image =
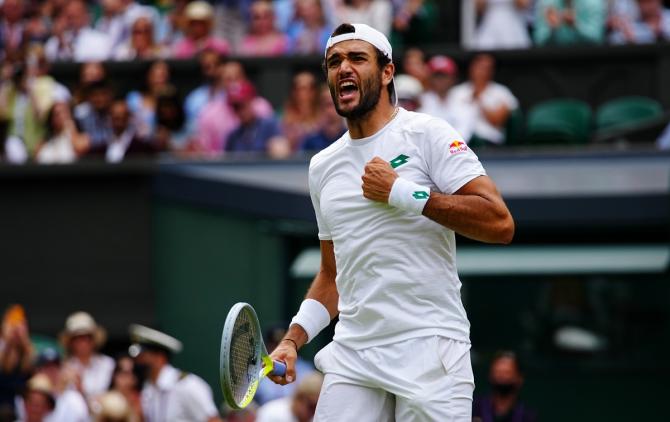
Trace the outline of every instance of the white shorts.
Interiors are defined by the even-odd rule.
[[[408,421],[471,422],[473,388],[474,380],[470,359],[470,344],[442,337],[435,336],[411,339],[393,344],[359,350],[354,350],[332,341],[315,356],[315,365],[325,376],[314,419],[315,422],[355,421],[359,422]]]

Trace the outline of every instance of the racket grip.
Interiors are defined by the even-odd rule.
[[[277,361],[273,361],[273,368],[271,372],[270,371],[270,375],[277,376],[284,376],[286,373],[286,365],[282,362]]]

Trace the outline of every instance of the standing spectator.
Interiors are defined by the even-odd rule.
[[[670,41],[670,9],[664,8],[661,0],[637,0],[639,15],[637,19],[631,19],[621,18],[615,21],[615,30],[611,35],[610,41],[615,44],[632,43],[640,44],[643,43],[650,43],[662,41]]]
[[[281,128],[284,135],[288,139],[292,151],[296,151],[303,142],[306,135],[316,131],[318,127],[321,115],[320,98],[316,76],[312,73],[307,71],[303,71],[296,74],[293,78],[291,90],[284,106],[281,122]]]
[[[129,327],[131,340],[135,343],[130,347],[131,356],[134,356],[136,364],[144,366],[147,372],[147,378],[141,393],[142,404],[145,420],[149,422],[167,422],[178,421],[201,422],[222,422],[214,403],[211,388],[197,375],[182,372],[170,364],[171,357],[182,350],[182,342],[162,332],[140,325],[134,324]]]
[[[27,320],[22,305],[15,304],[8,307],[4,313],[0,335],[0,420],[11,420],[15,417],[14,396],[22,391],[32,371],[32,362],[34,355],[34,350],[30,341]]]
[[[451,89],[458,81],[458,68],[455,62],[451,58],[442,55],[438,55],[431,58],[428,63],[429,75],[429,88],[421,97],[421,107],[419,111],[435,117],[441,118],[453,124],[451,121],[452,116],[449,114],[448,103],[448,95]]]
[[[325,50],[326,43],[330,35],[331,29],[326,20],[322,5],[321,0],[296,0],[296,18],[290,25],[287,32],[290,45],[289,49],[291,53],[298,54],[319,54]]]
[[[330,0],[334,2],[335,20],[335,25],[348,22],[363,23],[368,25],[378,30],[388,37],[391,31],[391,27],[393,20],[393,14],[392,5],[389,0]]]
[[[188,4],[185,9],[185,15],[187,23],[185,36],[181,41],[177,41],[173,48],[173,57],[179,59],[188,59],[194,57],[200,52],[206,49],[212,49],[223,55],[229,54],[230,49],[227,42],[212,35],[213,23],[213,9],[211,5],[203,0],[197,0]]]
[[[344,119],[338,114],[327,85],[321,87],[320,96],[321,117],[318,131],[306,137],[303,143],[299,148],[303,151],[319,151],[327,147],[341,137],[347,130]],[[396,80],[396,92],[398,85]]]
[[[141,395],[142,385],[144,381],[141,376],[143,376],[131,357],[127,355],[122,355],[116,359],[116,365],[112,377],[112,381],[110,387],[110,392],[115,392],[122,395],[128,404],[130,409],[131,419],[134,422],[140,422],[142,418]]]
[[[538,45],[566,45],[582,43],[587,44],[598,44],[603,43],[607,13],[606,0],[538,0],[536,7],[536,13],[534,33],[534,42]]]
[[[24,18],[24,0],[4,0],[0,6],[0,59],[10,58],[10,60],[17,59],[23,43],[25,25]]]
[[[66,4],[64,9],[53,24],[53,34],[45,45],[46,54],[50,61],[65,60],[85,61],[106,60],[111,56],[112,48],[112,42],[109,36],[90,27],[90,19],[84,0],[72,0]]]
[[[166,58],[169,54],[168,50],[163,46],[155,42],[154,37],[154,26],[151,20],[145,16],[139,16],[134,20],[130,29],[130,38],[116,48],[114,55],[115,60],[152,60]]]
[[[473,421],[484,422],[508,421],[515,422],[533,422],[537,420],[535,413],[520,401],[520,391],[525,381],[516,355],[511,352],[498,352],[492,361],[489,375],[489,379],[492,389],[491,395],[474,399],[473,408]]]
[[[256,422],[311,422],[314,416],[323,381],[323,375],[318,372],[314,371],[304,377],[301,381],[297,381],[297,386],[294,393],[290,396],[271,401],[259,408],[256,418]]]
[[[282,137],[278,122],[272,117],[259,118],[252,105],[257,93],[251,83],[245,81],[231,87],[227,92],[227,100],[240,122],[238,126],[228,137],[226,143],[226,152],[245,152],[266,153],[275,158],[282,158],[290,154],[290,147],[287,140]]]
[[[158,96],[162,93],[173,88],[170,82],[170,68],[166,61],[157,61],[152,63],[146,73],[145,82],[145,86],[143,91],[132,91],[127,94],[126,99],[129,108],[133,117],[133,122],[137,132],[137,136],[144,139],[150,139],[154,134],[156,126],[156,104]]]
[[[47,140],[38,148],[36,156],[36,162],[43,164],[62,164],[71,163],[77,160],[77,158],[88,151],[90,142],[87,135],[79,131],[70,112],[70,108],[68,104],[64,102],[57,102],[52,107],[47,116]]]
[[[403,74],[401,74],[394,77],[394,83],[399,106],[409,111],[417,111],[421,106],[421,96],[423,93],[423,87],[417,79],[411,76]]]
[[[223,60],[223,56],[213,49],[205,49],[199,54],[198,59],[200,67],[200,75],[202,80],[202,84],[190,92],[186,97],[184,103],[184,110],[186,118],[186,129],[189,134],[196,132],[196,123],[204,107],[219,96],[221,88],[218,83],[220,66]]]
[[[415,78],[420,81],[425,90],[430,87],[429,86],[430,71],[427,65],[424,52],[418,48],[413,47],[406,50],[403,56],[402,66],[404,73]]]
[[[531,42],[526,23],[526,13],[530,5],[530,0],[477,0],[476,3],[478,13],[481,17],[481,21],[477,29],[475,37],[474,47],[481,49],[499,49],[526,48],[530,46]]]
[[[103,393],[109,387],[114,366],[114,359],[98,352],[106,340],[105,330],[97,324],[90,314],[80,311],[70,315],[66,320],[64,329],[60,336],[60,340],[67,353],[68,357],[65,363],[65,370],[74,377],[75,386],[87,399]]]
[[[495,59],[489,54],[479,54],[473,58],[469,70],[469,80],[452,88],[448,102],[451,114],[455,119],[455,125],[462,128],[464,140],[468,140],[467,134],[468,128],[472,129],[472,136],[470,140],[477,139],[478,143],[500,145],[505,141],[503,129],[511,112],[518,107],[518,101],[508,88],[493,81],[495,70]]]
[[[26,62],[29,81],[29,87],[39,118],[44,118],[55,102],[70,102],[71,96],[68,88],[56,81],[49,73],[50,69],[50,65],[41,46],[37,45],[33,45],[27,52],[27,57]]]
[[[251,4],[250,13],[250,23],[248,33],[242,40],[238,48],[238,53],[247,56],[279,56],[284,54],[288,51],[289,45],[289,39],[285,34],[278,31],[275,25],[275,16],[273,6],[271,2],[264,0],[256,0]]]
[[[111,137],[111,122],[109,118],[109,111],[113,98],[113,90],[106,81],[102,80],[90,84],[87,89],[87,100],[75,107],[75,118],[80,128],[89,136],[91,149],[105,148]]]
[[[48,422],[51,418],[51,414],[55,408],[56,399],[54,393],[54,388],[51,382],[47,376],[43,374],[36,374],[28,381],[26,390],[23,394],[23,414],[26,416],[19,422]]]

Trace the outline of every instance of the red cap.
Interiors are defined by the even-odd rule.
[[[227,94],[227,100],[229,104],[237,104],[245,102],[250,101],[256,97],[256,91],[254,87],[250,82],[246,81],[241,81],[241,82],[234,84],[228,89]]]
[[[431,58],[428,62],[428,67],[432,73],[440,73],[449,75],[454,76],[458,73],[458,68],[456,64],[453,60],[446,56],[438,55]]]

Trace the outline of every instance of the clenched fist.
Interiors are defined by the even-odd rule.
[[[398,177],[396,173],[388,162],[378,157],[375,157],[366,164],[362,178],[363,183],[362,186],[364,197],[371,200],[380,202],[387,203],[393,184]]]

